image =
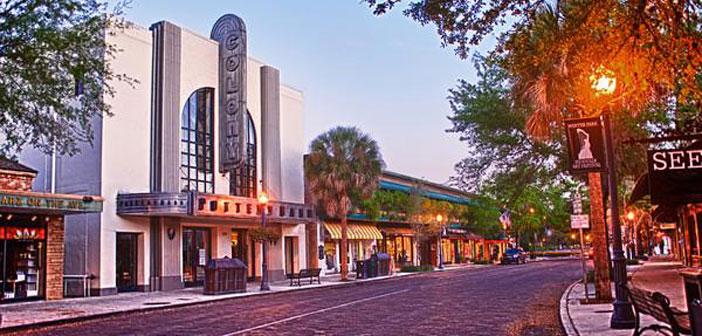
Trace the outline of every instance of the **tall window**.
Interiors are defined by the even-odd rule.
[[[256,133],[254,124],[252,119],[250,113],[247,113],[246,141],[247,141],[246,159],[243,165],[239,168],[232,171],[230,182],[230,193],[235,196],[240,196],[252,198],[257,198],[257,172],[256,167],[257,163],[256,148]]]
[[[185,104],[182,114],[181,131],[181,164],[180,168],[181,190],[192,190],[209,193],[214,193],[214,131],[213,114],[214,88],[202,88],[192,93]]]

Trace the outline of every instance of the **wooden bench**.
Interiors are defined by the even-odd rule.
[[[658,292],[651,292],[628,285],[624,290],[636,313],[636,318],[634,336],[640,335],[646,330],[653,330],[657,332],[661,332],[665,330],[670,332],[675,336],[692,334],[688,313],[671,306],[669,298]],[[670,325],[670,327],[665,325],[655,324],[640,329],[640,314],[648,315],[659,321]]]
[[[315,277],[320,285],[321,283],[321,277],[320,279],[321,268],[314,269],[302,269],[297,273],[287,274],[287,278],[290,279],[290,285],[291,287],[296,279],[298,286],[301,286],[301,278],[309,278],[310,282],[308,283],[313,284]]]

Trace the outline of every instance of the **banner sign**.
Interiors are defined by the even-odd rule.
[[[580,214],[578,215],[571,215],[571,228],[574,229],[589,229],[589,215],[585,214]]]
[[[0,239],[17,240],[41,240],[45,239],[45,228],[35,228],[13,227],[7,227],[7,237],[5,233],[6,228],[0,226]]]
[[[568,152],[570,161],[569,170],[573,173],[602,172],[606,170],[604,142],[602,123],[601,118],[593,118],[571,119],[565,120],[566,133],[568,145]]]
[[[41,211],[42,210],[47,210],[63,212],[74,212],[78,213],[87,212],[102,212],[102,201],[95,200],[91,201],[87,201],[82,199],[55,197],[39,196],[44,194],[34,195],[4,192],[0,192],[0,209],[5,208],[16,208]]]
[[[676,150],[649,150],[647,156],[648,160],[649,185],[652,204],[660,204],[664,203],[673,204],[702,202],[702,149],[678,149]]]

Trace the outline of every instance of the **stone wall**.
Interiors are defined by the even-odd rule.
[[[0,190],[10,190],[27,191],[31,191],[31,190],[35,175],[33,174],[16,174],[5,172],[0,172]]]
[[[63,281],[64,259],[64,225],[62,217],[53,217],[47,224],[47,242],[46,265],[46,300],[54,300],[63,298]]]

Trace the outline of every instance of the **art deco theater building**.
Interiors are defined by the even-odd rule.
[[[52,183],[60,193],[101,195],[104,200],[103,212],[65,216],[65,274],[78,279],[86,277],[93,296],[136,290],[167,290],[203,284],[205,264],[212,258],[237,257],[247,264],[249,278],[261,277],[261,243],[253,238],[261,224],[261,210],[256,198],[264,191],[270,200],[266,206],[268,227],[278,238],[268,244],[268,266],[270,279],[275,280],[316,262],[316,230],[314,208],[304,203],[303,154],[303,96],[300,91],[280,83],[280,70],[246,56],[246,29],[243,21],[235,15],[225,15],[216,22],[208,38],[169,22],[157,22],[148,29],[133,26],[105,37],[120,50],[112,62],[114,73],[123,73],[139,82],[135,85],[122,82],[112,82],[117,94],[106,98],[113,108],[114,116],[94,119],[96,134],[93,146],[84,148],[78,156],[51,158],[27,150],[21,161],[39,169],[35,190],[47,190]],[[84,291],[79,281],[66,284],[68,294]]]

